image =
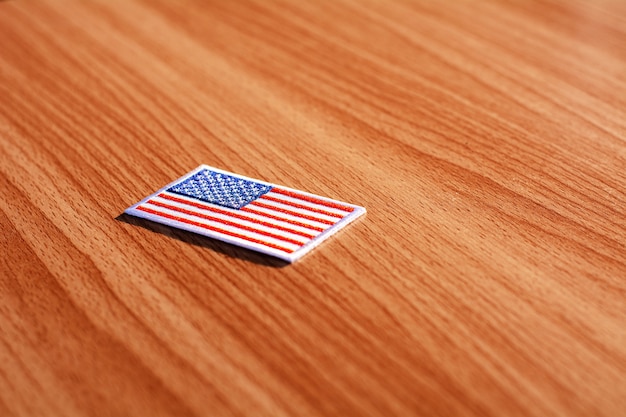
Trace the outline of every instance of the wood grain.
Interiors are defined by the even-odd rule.
[[[51,1],[0,2],[0,416],[208,415],[213,416],[451,415],[484,416],[626,416],[626,3],[620,0],[492,1],[273,0],[269,1]],[[369,215],[291,267],[228,245],[121,215],[124,209],[201,163],[365,206]]]

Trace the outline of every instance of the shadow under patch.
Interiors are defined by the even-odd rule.
[[[122,222],[143,228],[192,245],[209,249],[236,259],[240,259],[260,265],[278,268],[282,268],[290,264],[288,262],[244,248],[190,232],[145,219],[122,213],[114,219]]]

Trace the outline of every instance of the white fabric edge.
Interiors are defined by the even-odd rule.
[[[292,259],[288,262],[294,262],[313,250],[327,239],[358,218],[366,213],[366,209],[364,207],[352,205],[346,203],[342,203],[354,208],[354,211],[326,230],[308,242],[299,249],[288,256]]]
[[[272,256],[289,262],[293,262],[292,257],[296,252],[290,254],[282,251],[234,237],[221,234],[199,227],[182,222],[162,217],[154,214],[141,211],[134,208],[130,208],[124,211],[130,215],[148,220],[181,230],[190,232],[224,242],[260,253]]]
[[[203,164],[193,170],[161,188],[125,210],[126,214],[156,222],[162,224],[208,237],[271,256],[293,263],[314,249],[331,236],[367,212],[364,207],[348,203],[296,189],[271,183],[237,174]],[[215,233],[205,229],[170,219],[166,219],[156,215],[139,210],[136,208],[176,184],[194,175],[205,168],[213,171],[251,181],[297,193],[331,203],[341,204],[355,209],[354,211],[329,228],[324,231],[297,250],[290,254],[271,248],[243,241],[239,239]]]

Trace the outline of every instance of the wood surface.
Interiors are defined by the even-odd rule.
[[[504,1],[263,0],[253,1],[0,1],[0,416],[352,416],[626,416],[626,2],[618,0]],[[202,163],[367,207],[368,215],[292,266],[248,251],[121,214],[124,209]]]

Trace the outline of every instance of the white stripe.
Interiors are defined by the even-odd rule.
[[[294,250],[302,246],[260,234],[238,228],[233,226],[226,225],[221,223],[200,218],[173,210],[151,205],[147,201],[143,206],[160,213],[164,213],[202,224],[228,231],[234,233],[280,246],[285,248]],[[222,234],[219,231],[210,231],[214,233]],[[307,240],[303,236],[301,240]]]
[[[276,208],[305,215],[314,217],[320,219],[333,222],[334,223],[340,220],[340,218],[326,215],[319,213],[314,212],[310,210],[297,208],[286,204],[278,203],[273,201],[267,200],[263,200],[262,198],[254,201],[264,204],[272,208]],[[259,206],[250,203],[250,208],[259,208]],[[276,212],[281,213],[278,209]]]
[[[146,202],[148,204],[154,201],[165,204],[169,206],[178,208],[202,215],[207,215],[219,219],[232,222],[282,236],[300,241],[305,243],[311,238],[279,229],[269,226],[262,225],[253,221],[245,220],[219,213],[207,210],[166,199],[157,196]],[[320,233],[318,232],[309,230],[307,234],[315,236]],[[234,210],[227,210],[220,207],[220,209],[231,213],[236,211]],[[161,206],[156,205],[150,208],[157,209]],[[236,214],[241,215],[245,215],[241,212]],[[290,228],[295,230],[296,227]],[[246,215],[246,217],[253,217]]]
[[[295,221],[316,227],[324,229],[324,230],[333,226],[327,224],[312,220],[307,219],[293,215],[285,213],[269,208],[262,207],[255,205],[249,205],[245,207],[259,212],[281,217],[290,220]],[[331,221],[338,221],[341,219],[331,219]],[[305,214],[310,214],[309,212]]]
[[[325,211],[331,213],[336,214],[343,217],[351,212],[334,208],[304,200],[278,193],[272,192],[267,193],[263,196],[267,196],[290,202],[308,207]],[[262,196],[260,201],[263,201]]]
[[[192,198],[173,193],[166,192],[162,192],[162,194],[186,201],[192,204],[198,204],[209,207],[214,207],[217,209],[234,213],[277,225],[306,233],[310,235],[317,235],[322,232],[301,226],[295,225],[288,222],[272,219],[260,214],[252,213],[247,211],[243,211],[196,200]],[[325,229],[332,226],[324,224],[273,211],[256,206],[250,206],[249,208],[265,213],[271,214],[283,218],[318,228]],[[159,199],[168,204],[175,205],[180,204],[187,209],[191,209],[194,207],[166,199]],[[206,211],[212,215],[217,213]],[[155,200],[158,196],[153,197]]]

